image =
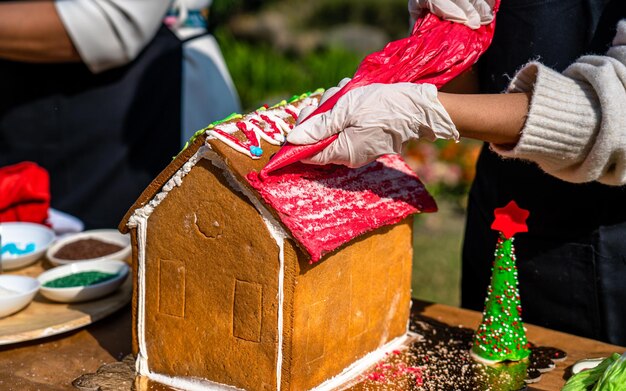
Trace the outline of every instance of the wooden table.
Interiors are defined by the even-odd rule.
[[[76,390],[70,383],[76,378],[85,373],[94,372],[104,364],[119,360],[131,352],[131,311],[129,305],[106,318],[92,324],[85,328],[47,338],[0,347],[0,390],[13,391],[39,391]]]
[[[127,306],[114,314],[83,329],[54,337],[13,345],[0,347],[0,390],[26,391],[75,390],[70,383],[76,378],[86,373],[95,372],[101,365],[119,360],[130,353],[131,322],[130,307]],[[558,363],[556,369],[550,372],[544,373],[540,382],[530,386],[529,390],[560,390],[564,382],[565,369],[581,358],[606,356],[614,352],[624,352],[624,348],[566,334],[527,324],[529,340],[536,344],[556,347],[566,351],[569,355],[566,361]],[[438,304],[433,304],[415,301],[414,308],[420,308],[421,314],[452,325],[476,328],[480,321],[481,313]]]
[[[575,336],[528,324],[526,324],[528,341],[540,346],[549,346],[561,349],[567,352],[567,359],[556,364],[556,368],[549,372],[543,373],[541,380],[537,383],[529,385],[529,390],[555,391],[561,389],[565,382],[564,376],[567,368],[580,359],[596,357],[604,357],[616,352],[622,353],[626,348],[608,344],[590,339]],[[430,305],[422,302],[414,303],[414,305],[424,305],[422,313],[428,316],[451,325],[468,327],[473,329],[477,328],[481,320],[482,313],[438,304]]]

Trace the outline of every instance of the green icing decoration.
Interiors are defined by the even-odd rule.
[[[288,103],[290,103],[294,102],[298,100],[304,99],[311,95],[311,92],[307,92],[299,95],[294,95],[290,100],[289,98]]]
[[[43,284],[44,287],[57,288],[63,288],[85,286],[97,284],[115,278],[117,274],[106,273],[97,271],[86,271],[68,275],[54,279]]]
[[[515,252],[513,244],[514,237],[507,238],[501,232],[496,247],[495,259],[492,270],[491,284],[488,289],[488,294],[481,324],[475,334],[473,343],[472,352],[481,358],[492,361],[519,361],[528,357],[530,353],[529,347],[521,316],[522,311],[518,287],[518,274],[516,264]]]
[[[213,127],[222,123],[230,121],[235,119],[239,119],[243,118],[243,115],[237,113],[233,113],[223,119],[214,122],[209,126],[213,126]]]
[[[270,109],[277,108],[277,107],[284,106],[288,104],[286,100],[283,100],[274,105],[270,107]]]
[[[295,102],[295,101],[299,100],[304,99],[314,94],[320,94],[322,93],[326,90],[322,88],[319,88],[312,92],[306,92],[302,94],[292,96],[288,101],[287,99],[286,104]]]
[[[227,117],[223,119],[216,121],[212,123],[208,126],[204,128],[199,130],[187,141],[185,145],[182,149],[181,152],[187,149],[189,145],[191,145],[194,141],[208,130],[213,128],[217,125],[235,119],[239,119],[243,118],[243,115],[236,113],[232,113]],[[181,153],[180,153],[172,158],[175,159]]]
[[[181,151],[175,156],[172,158],[174,159],[184,151],[199,137],[203,134],[209,129],[210,129],[214,126],[213,125],[209,125],[208,127],[201,129],[196,132],[192,136],[185,144]]]

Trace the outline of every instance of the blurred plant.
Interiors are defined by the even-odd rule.
[[[223,24],[232,17],[243,12],[254,12],[261,8],[264,4],[276,2],[277,1],[259,0],[214,0],[211,5],[209,17],[209,26],[218,26]]]
[[[406,0],[389,0],[385,1],[375,0],[317,0],[311,14],[307,19],[307,24],[314,27],[329,27],[336,26],[340,24],[353,23],[376,26],[384,30],[393,39],[398,39],[407,35],[409,31],[409,20]]]
[[[409,30],[409,22],[406,0],[318,0],[304,3],[300,0],[213,0],[209,17],[210,25],[223,25],[231,18],[242,13],[254,13],[261,10],[282,5],[282,10],[295,10],[294,18],[303,19],[299,21],[303,28],[331,27],[347,23],[356,23],[366,25],[376,26],[383,29],[395,40],[406,35]]]
[[[408,34],[408,13],[406,9],[406,0],[391,0],[384,2],[377,0],[320,0],[303,4],[296,0],[213,0],[209,16],[211,29],[219,43],[228,67],[240,96],[243,108],[247,110],[255,108],[260,104],[277,100],[298,93],[336,85],[342,78],[352,76],[365,54],[344,47],[328,45],[309,52],[280,52],[264,37],[258,40],[233,35],[231,21],[245,15],[259,17],[263,12],[271,9],[286,15],[288,22],[285,28],[309,32],[350,23],[374,26],[381,29],[394,38]],[[291,30],[292,39],[298,39],[298,35]]]
[[[463,140],[457,143],[453,141],[439,140],[433,143],[426,141],[419,140],[409,142],[405,150],[405,156],[408,163],[424,183],[428,190],[436,197],[444,197],[453,202],[458,206],[464,208],[467,194],[475,175],[475,166],[482,143],[471,140]]]
[[[254,109],[263,103],[272,102],[295,94],[336,85],[342,78],[354,74],[356,68],[362,59],[360,55],[336,48],[331,48],[301,56],[292,56],[276,52],[267,43],[253,44],[235,39],[226,29],[219,29],[214,33],[219,42],[228,67],[238,91],[245,110]]]

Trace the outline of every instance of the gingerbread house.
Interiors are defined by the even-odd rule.
[[[412,214],[437,209],[434,202],[415,175],[398,156],[387,156],[363,168],[354,170],[343,167],[314,167],[295,163],[264,182],[254,175],[265,165],[295,121],[302,107],[318,104],[319,94],[301,96],[271,108],[263,108],[245,116],[233,116],[198,133],[187,148],[150,184],[119,225],[122,232],[130,232],[134,251],[133,344],[139,375],[182,389],[306,390],[316,388],[332,388],[367,367],[375,355],[399,345],[406,336],[411,294]]]

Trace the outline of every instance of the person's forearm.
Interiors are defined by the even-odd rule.
[[[80,57],[66,31],[56,11],[53,1],[49,0],[22,0],[24,1],[0,2],[0,58],[18,61],[31,62],[73,62],[80,61]]]
[[[450,116],[461,136],[503,145],[514,145],[518,141],[528,113],[530,95],[523,93],[497,94],[452,94],[440,92],[438,98]]]
[[[472,67],[451,80],[440,88],[440,91],[448,93],[463,94],[476,94],[480,92],[479,83],[478,77],[475,69]]]

